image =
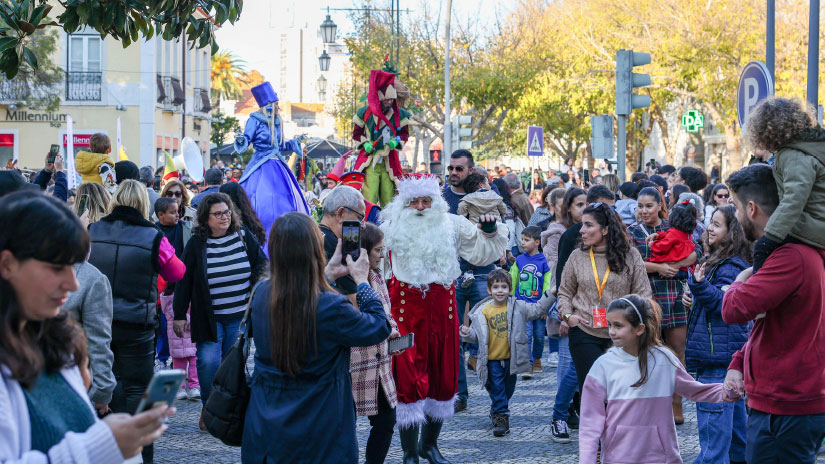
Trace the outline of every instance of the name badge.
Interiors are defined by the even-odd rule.
[[[592,310],[593,318],[593,325],[592,323],[593,328],[603,328],[607,327],[606,308],[595,308]]]

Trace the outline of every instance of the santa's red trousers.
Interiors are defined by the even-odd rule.
[[[448,288],[438,284],[432,284],[424,292],[394,278],[388,283],[393,316],[402,335],[414,333],[414,346],[403,353],[393,358],[393,371],[399,404],[396,409],[396,423],[402,428],[424,423],[427,416],[440,420],[450,419],[454,412],[454,401],[458,386],[458,360],[459,344],[458,329],[459,323],[456,308],[455,289],[454,285]]]

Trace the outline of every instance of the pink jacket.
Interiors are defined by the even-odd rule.
[[[633,463],[682,464],[680,456],[672,410],[672,395],[676,393],[694,401],[721,403],[726,395],[722,384],[702,384],[694,380],[685,370],[676,356],[666,348],[653,348],[648,355],[648,381],[639,387],[631,387],[640,377],[637,358],[614,346],[596,361],[587,375],[582,393],[581,408],[581,422],[579,434],[579,462],[589,464],[597,462],[597,454],[601,442],[601,464]]]
[[[178,337],[174,332],[173,328],[174,316],[174,311],[173,307],[174,295],[161,295],[160,298],[162,310],[167,320],[167,329],[169,348],[171,357],[176,358],[184,358],[196,356],[196,344],[192,342],[191,338],[190,331],[186,330],[183,338]],[[187,324],[189,321],[189,313],[187,313]]]

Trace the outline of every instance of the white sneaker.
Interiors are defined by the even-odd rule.
[[[199,388],[190,388],[188,391],[188,399],[191,400],[199,400],[201,397],[201,393]]]
[[[159,361],[161,360],[155,359],[154,366],[154,371],[155,373],[168,369],[166,363]]]
[[[175,398],[177,399],[175,400],[184,400],[188,398],[188,394],[185,388],[181,388],[177,393]]]
[[[559,357],[558,352],[554,352],[549,354],[548,361],[548,366],[551,367],[556,368],[558,365]]]

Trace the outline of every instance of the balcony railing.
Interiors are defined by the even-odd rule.
[[[212,107],[210,100],[210,95],[209,90],[205,89],[195,88],[193,91],[193,95],[194,113],[207,114],[211,111]]]
[[[102,72],[66,72],[66,101],[101,101],[102,91]]]
[[[30,94],[30,87],[26,81],[14,79],[10,80],[2,79],[4,80],[0,80],[0,101],[15,103],[24,101]]]

